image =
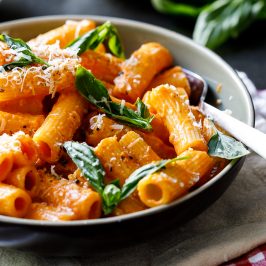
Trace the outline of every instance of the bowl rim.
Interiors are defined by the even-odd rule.
[[[237,83],[245,97],[246,103],[248,110],[247,124],[254,127],[255,123],[255,111],[251,96],[246,86],[237,74],[235,70],[218,55],[207,48],[195,43],[193,40],[177,32],[172,31],[159,26],[155,26],[151,24],[134,20],[115,17],[88,15],[79,15],[68,14],[64,15],[52,15],[31,17],[8,21],[0,23],[0,32],[2,28],[24,24],[25,27],[33,23],[40,22],[60,22],[66,20],[73,20],[90,19],[100,23],[109,20],[116,25],[120,25],[133,26],[138,29],[142,29],[155,32],[161,35],[161,34],[180,41],[194,49],[198,50],[206,56],[210,57],[224,68]],[[190,199],[204,191],[206,189],[210,187],[236,166],[243,158],[239,158],[231,161],[219,174],[215,176],[203,185],[191,192],[169,204],[156,207],[129,214],[119,216],[86,220],[62,221],[48,221],[34,220],[22,218],[18,218],[0,215],[0,222],[8,224],[30,226],[66,227],[85,226],[97,226],[114,223],[120,223],[125,221],[137,219],[149,215],[153,215],[159,212],[165,211]]]

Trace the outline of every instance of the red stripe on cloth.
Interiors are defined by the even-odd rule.
[[[223,263],[222,266],[266,266],[266,244],[264,244],[260,246],[241,256],[226,263]]]

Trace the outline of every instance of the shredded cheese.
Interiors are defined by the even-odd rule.
[[[51,165],[51,167],[50,171],[53,176],[57,179],[61,179],[61,176],[56,173],[55,169],[55,165]]]
[[[103,123],[103,117],[106,115],[104,114],[98,114],[98,115],[91,117],[89,122],[90,124],[90,129],[93,130],[98,129],[96,128],[100,129],[102,127]]]
[[[110,125],[110,128],[116,130],[121,130],[125,127],[123,125],[117,124],[114,124]]]
[[[77,54],[77,50],[71,48],[61,49],[59,45],[59,40],[55,44],[49,45],[40,45],[31,47],[34,54],[39,57],[48,62],[49,66],[45,68],[41,65],[26,67],[16,67],[10,71],[4,71],[1,68],[0,79],[2,89],[16,85],[20,86],[20,90],[23,91],[26,81],[32,83],[38,79],[38,85],[43,86],[49,88],[49,93],[53,95],[56,93],[57,86],[56,85],[62,81],[66,77],[66,73],[71,73],[74,77],[76,69],[80,62],[80,59]],[[0,53],[5,59],[5,61],[16,60],[14,61],[21,59],[19,58],[32,59],[22,53],[24,48],[20,48],[16,50],[10,49],[0,49]],[[34,76],[34,81],[27,79],[28,76]],[[33,83],[31,87],[34,95],[34,88]]]

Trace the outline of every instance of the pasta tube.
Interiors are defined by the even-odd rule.
[[[0,150],[0,181],[1,181],[5,180],[8,175],[11,171],[13,166],[13,156],[11,151],[5,148],[1,147]]]
[[[156,87],[160,85],[167,84],[172,85],[176,87],[180,87],[184,89],[188,95],[189,96],[191,91],[189,83],[187,78],[181,67],[177,66],[171,68],[156,76],[151,83],[148,90],[151,90]]]
[[[89,188],[86,189],[81,187],[76,184],[69,181],[65,179],[56,179],[51,175],[40,172],[40,189],[38,199],[56,207],[69,208],[72,210],[75,215],[76,219],[92,219],[99,218],[101,214],[101,199],[98,193],[94,191]]]
[[[157,74],[162,70],[168,67],[172,64],[172,57],[169,52],[166,48],[157,43],[148,43],[142,45],[139,49],[132,54],[131,57],[122,64],[122,72],[114,81],[116,85],[113,92],[114,96],[128,100],[130,102],[135,102],[138,97],[142,97],[147,89],[149,84],[152,80],[156,74]]]
[[[131,157],[132,156],[140,165],[144,165],[149,163],[153,161],[157,161],[161,159],[160,158],[151,148],[143,139],[140,135],[133,131],[130,131],[124,135],[120,140],[119,143],[123,148],[127,150]]]
[[[160,158],[167,159],[175,157],[176,155],[175,149],[173,147],[166,144],[159,138],[154,134],[148,134],[144,132],[138,131],[138,132],[145,141],[154,151]]]
[[[35,143],[29,135],[27,135],[20,131],[20,132],[15,133],[11,138],[11,142],[12,144],[11,149],[13,152],[14,163],[15,167],[20,167],[30,165],[32,165],[36,163],[39,157],[38,156],[38,152],[37,147]]]
[[[11,134],[11,135],[18,131],[23,131],[23,132],[32,136],[42,124],[44,120],[44,116],[42,115],[36,115],[17,113],[14,114],[1,111],[0,112],[0,134],[3,133]]]
[[[33,96],[32,97],[28,97],[19,99],[16,99],[4,102],[0,102],[0,110],[5,112],[12,113],[26,113],[34,115],[39,115],[43,114],[43,104],[42,102],[44,98],[44,96],[37,97]]]
[[[164,85],[157,87],[150,92],[149,91],[148,97],[145,97],[145,101],[155,113],[161,117],[169,131],[170,135],[169,141],[173,144],[177,154],[180,154],[186,150],[192,148],[196,150],[200,150],[207,151],[207,145],[205,140],[201,133],[201,126],[197,123],[189,105],[187,95],[184,89],[180,88],[176,88],[172,86]]]
[[[77,185],[82,187],[85,188],[92,188],[90,184],[87,179],[83,176],[79,168],[77,169],[73,172],[74,173],[68,175],[68,180],[69,180],[76,183]]]
[[[143,203],[149,207],[153,207],[169,203],[175,199],[180,197],[187,193],[189,189],[199,181],[203,177],[211,171],[213,166],[213,160],[207,153],[203,151],[198,151],[190,150],[181,154],[180,157],[188,157],[184,160],[177,161],[166,167],[166,169],[156,173],[150,175],[142,179],[138,184],[137,190],[140,198]]]
[[[40,180],[39,175],[35,167],[33,166],[23,166],[25,167],[18,168],[14,170],[10,173],[5,181],[5,183],[9,184],[27,191],[29,195],[33,198],[37,196],[38,194]]]
[[[33,140],[38,144],[39,154],[41,158],[45,161],[50,163],[55,162],[59,159],[60,153],[60,144],[68,140],[71,140],[74,134],[77,129],[81,124],[82,118],[86,111],[87,105],[86,101],[77,93],[72,93],[70,94],[62,94],[54,105],[52,110],[46,118],[44,122],[34,135]]]
[[[97,146],[94,151],[97,156],[100,160],[106,172],[109,181],[114,179],[119,178],[121,186],[123,185],[127,177],[135,170],[139,168],[139,164],[135,161],[133,157],[129,155],[127,151],[124,150],[118,142],[116,137],[110,137],[102,140]]]
[[[113,213],[113,215],[117,216],[120,215],[128,214],[144,210],[147,208],[140,200],[137,193],[133,192],[135,193],[132,194],[127,198],[119,203],[119,204],[115,209]]]
[[[113,83],[113,80],[117,77],[121,70],[121,63],[123,62],[122,59],[116,57],[111,55],[112,54],[106,54],[99,52],[91,50],[87,51],[81,55],[81,65],[85,67],[87,69],[91,70],[92,74],[98,79],[111,83]]]
[[[72,209],[65,207],[57,207],[46,204],[48,203],[43,202],[41,203],[32,203],[28,212],[25,218],[30,219],[38,220],[59,221],[66,221],[75,220],[76,216]]]
[[[0,183],[0,214],[15,217],[24,217],[26,214],[29,208],[31,203],[31,199],[29,195],[23,190],[19,188],[6,184]]]
[[[39,46],[45,44],[54,44],[55,42],[59,42],[61,48],[65,48],[67,44],[68,44],[72,41],[78,37],[95,28],[96,26],[95,22],[93,21],[87,20],[75,21],[71,20],[67,20],[65,24],[59,27],[40,35],[33,39],[27,43],[31,46]]]

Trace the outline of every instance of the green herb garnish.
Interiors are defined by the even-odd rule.
[[[238,141],[231,137],[224,134],[220,131],[216,129],[217,130],[215,134],[213,135],[209,141],[208,146],[208,154],[212,156],[223,158],[230,160],[242,157],[250,153],[241,142]]]
[[[118,32],[114,25],[112,25],[110,21],[108,21],[103,24],[99,26],[80,37],[79,37],[69,44],[67,47],[72,47],[70,48],[78,49],[78,55],[80,55],[89,49],[93,50],[97,48],[99,45],[105,41],[107,41],[108,48],[109,48],[111,53],[112,53],[116,56],[121,58],[125,58],[124,52],[123,49]]]
[[[200,44],[201,44],[213,49],[223,43],[231,37],[236,37],[254,21],[262,9],[265,4],[263,0],[222,0],[216,1],[205,9],[200,14],[197,21],[193,35],[193,39]]]
[[[119,203],[130,195],[136,188],[139,181],[146,176],[150,175],[163,169],[166,165],[175,161],[179,160],[188,159],[185,157],[179,157],[172,159],[167,160],[163,160],[145,165],[141,167],[132,173],[126,180],[122,188],[118,185],[117,179],[109,184],[105,185],[104,182],[105,172],[101,163],[97,156],[95,154],[92,148],[85,143],[81,143],[70,141],[64,143],[64,147],[71,158],[78,168],[81,170],[82,174],[99,194],[101,195],[102,199],[102,207],[105,215],[110,214]]]
[[[136,101],[137,111],[135,111],[125,106],[124,104],[120,103],[113,102],[106,89],[102,82],[96,79],[91,72],[82,67],[78,67],[76,74],[76,79],[75,83],[77,89],[81,95],[98,108],[108,116],[125,124],[130,126],[148,130],[152,130],[151,121],[153,120],[153,116],[151,116],[145,104],[139,99]]]
[[[184,16],[191,18],[195,20],[197,19],[193,34],[193,38],[195,41],[212,49],[219,46],[232,37],[236,37],[253,22],[257,19],[266,19],[266,0],[189,0],[185,1],[165,0],[151,0],[154,7],[156,9],[160,12],[171,15]]]
[[[32,64],[36,63],[39,64],[43,64],[47,66],[49,66],[49,64],[42,59],[38,57],[34,54],[29,46],[22,40],[17,38],[13,38],[5,34],[0,34],[0,41],[7,43],[8,46],[12,49],[18,53],[22,55],[20,59],[4,65],[2,67],[7,71],[11,70],[16,67],[23,67]]]
[[[188,4],[186,0],[184,3],[178,2],[176,2],[172,0],[151,0],[152,4],[153,4],[154,8],[162,13],[166,14],[177,15],[185,16],[194,17],[198,16],[202,10],[202,7],[199,7],[189,3]]]

